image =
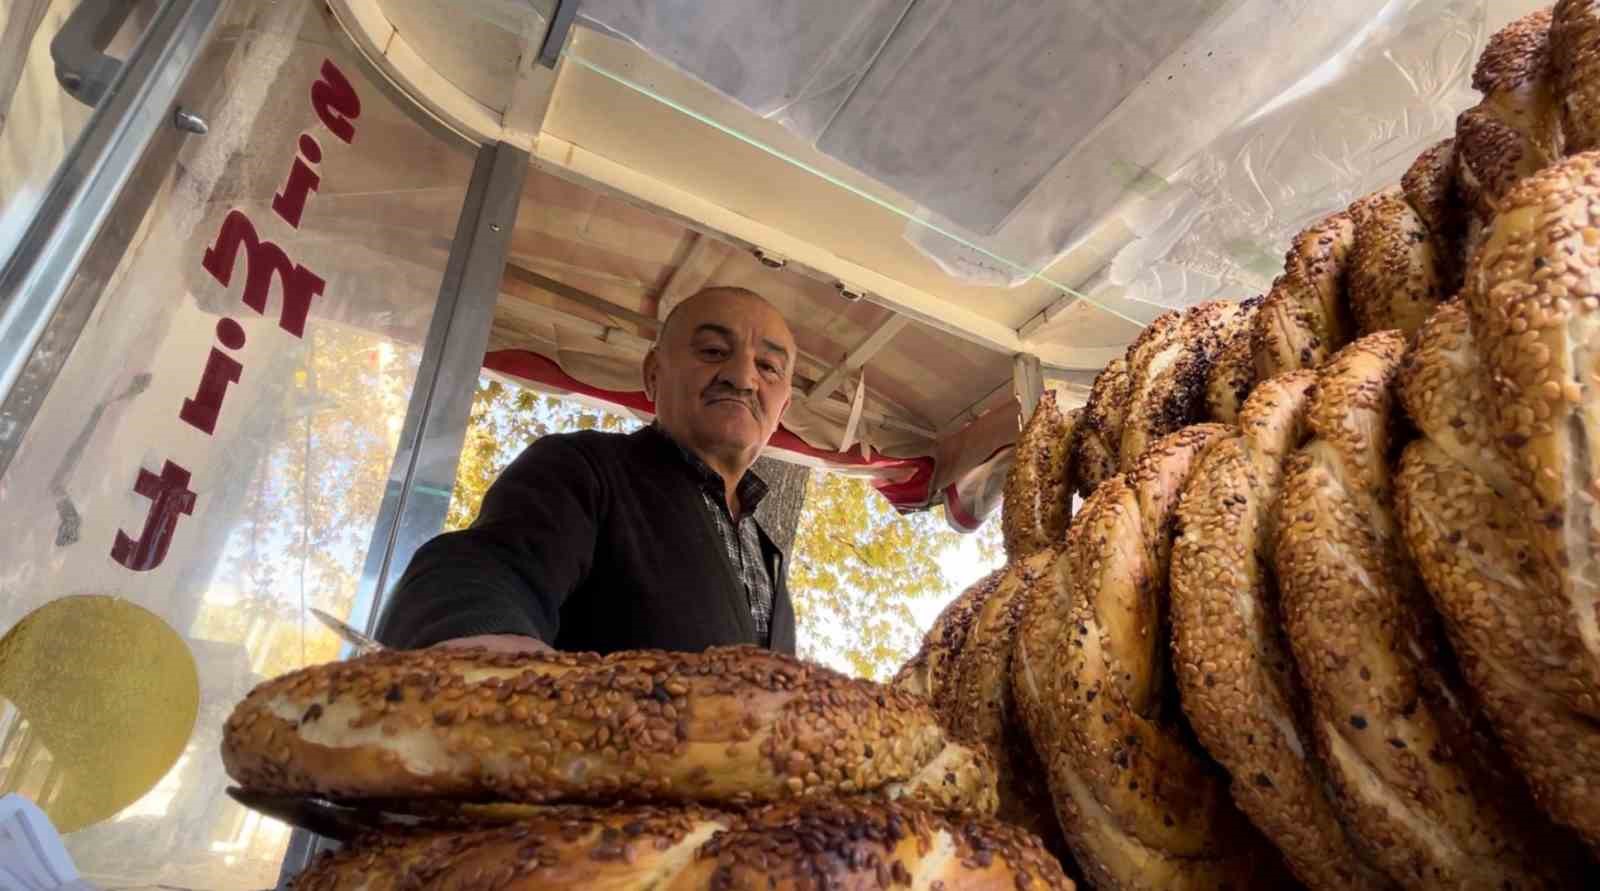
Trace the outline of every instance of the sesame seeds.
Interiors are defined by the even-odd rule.
[[[246,698],[229,721],[223,752],[231,775],[250,788],[288,794],[326,795],[335,788],[352,797],[400,798],[418,794],[423,777],[433,793],[537,803],[554,800],[722,800],[741,795],[755,801],[877,788],[911,778],[943,749],[946,738],[924,703],[911,695],[753,648],[723,648],[699,654],[629,653],[609,657],[575,654],[528,657],[470,652],[387,652],[302,671],[265,683]],[[846,739],[872,758],[829,743]]]

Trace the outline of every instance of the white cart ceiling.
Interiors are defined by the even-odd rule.
[[[650,317],[681,266],[703,282],[709,260],[692,246],[701,237],[783,258],[812,283],[767,283],[809,297],[789,304],[817,361],[813,379],[826,379],[892,315],[911,319],[923,339],[896,337],[864,362],[882,413],[944,438],[952,428],[1009,402],[1011,357],[1032,353],[1073,396],[1159,312],[1208,299],[1242,299],[1267,289],[1293,232],[1367,191],[1394,182],[1420,151],[1451,132],[1456,114],[1477,100],[1468,83],[1472,64],[1493,30],[1542,4],[1531,0],[1193,0],[1151,3],[870,0],[585,0],[553,71],[537,60],[556,0],[334,0],[330,6],[368,58],[435,118],[473,140],[499,139],[529,147],[546,172],[655,214],[608,231],[619,252],[658,263],[631,296],[612,288],[608,302]],[[590,254],[587,270],[528,239],[522,264],[592,294],[605,276],[630,276]],[[750,280],[763,270],[741,258],[710,274]],[[880,308],[851,307],[830,290],[840,286]],[[523,280],[518,294],[536,303],[559,304]],[[951,368],[925,363],[956,342]],[[669,250],[661,240],[663,221],[682,237]]]

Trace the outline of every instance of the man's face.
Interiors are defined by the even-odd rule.
[[[647,392],[655,402],[657,419],[673,437],[712,464],[736,470],[747,468],[772,436],[789,401],[796,346],[787,324],[773,307],[748,293],[731,290],[708,290],[692,297],[677,308],[661,341],[645,360],[644,373]]]

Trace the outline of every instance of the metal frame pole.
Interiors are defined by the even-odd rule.
[[[430,326],[396,454],[349,619],[351,625],[370,634],[375,627],[386,590],[419,547],[443,529],[473,400],[487,345],[522,188],[530,162],[529,154],[503,142],[479,148]],[[306,867],[327,843],[306,831],[295,830],[280,875],[280,887]]]
[[[71,147],[16,249],[0,271],[0,476],[4,473],[105,289],[99,287],[74,287],[92,251],[111,251],[97,239],[154,141],[164,133],[174,133],[174,106],[223,9],[224,0],[167,0],[109,86],[76,143]]]
[[[385,591],[420,546],[440,531],[447,513],[472,402],[487,346],[521,192],[531,157],[525,152],[504,142],[480,147],[430,326],[399,443],[349,621],[369,634],[374,630]]]

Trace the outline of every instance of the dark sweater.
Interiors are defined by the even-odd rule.
[[[644,648],[696,651],[712,646],[758,642],[747,596],[700,493],[695,472],[672,441],[652,426],[628,435],[595,432],[549,435],[538,439],[509,466],[489,489],[472,528],[439,536],[419,549],[386,605],[377,636],[387,646],[415,649],[453,638],[485,634],[532,635],[561,650],[606,652]],[[792,655],[795,644],[794,615],[785,584],[786,569],[782,553],[762,531],[762,552],[774,580],[770,648]]]

